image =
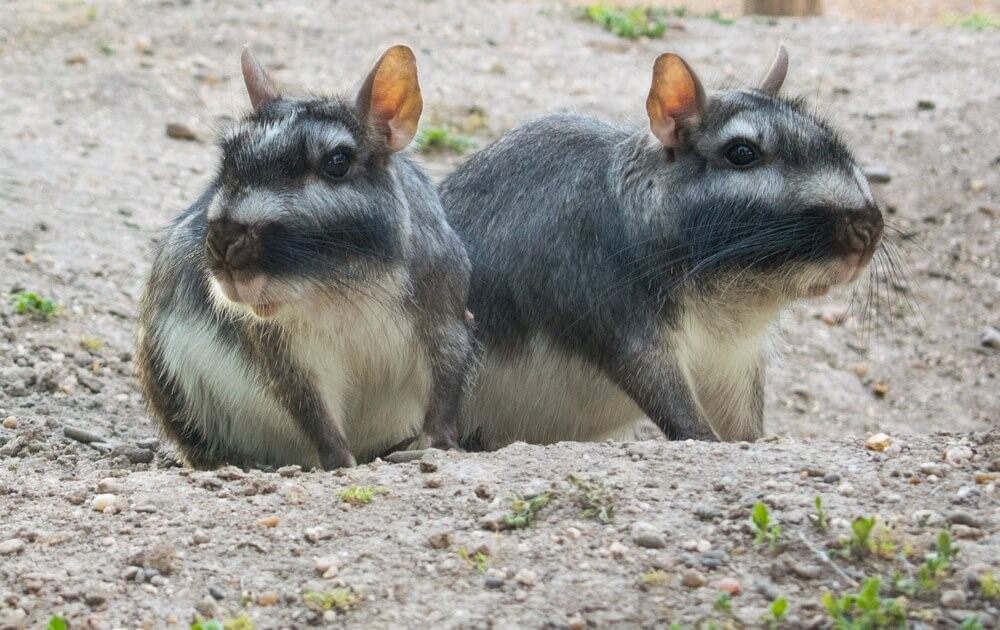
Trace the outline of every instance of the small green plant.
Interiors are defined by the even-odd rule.
[[[79,343],[80,347],[88,352],[95,353],[99,352],[103,348],[103,343],[101,339],[94,337],[84,336],[80,338]]]
[[[751,523],[756,534],[755,544],[761,544],[766,542],[771,550],[775,549],[781,537],[781,529],[779,525],[771,521],[768,508],[763,502],[757,502],[753,507],[751,513]]]
[[[821,496],[817,495],[814,499],[815,512],[809,515],[809,519],[813,526],[822,531],[827,531],[829,524],[829,518],[827,513],[824,508]]]
[[[871,535],[869,545],[869,550],[876,556],[883,559],[889,560],[896,556],[897,545],[895,533],[893,528],[883,523],[879,523]]]
[[[549,504],[553,496],[548,492],[544,492],[528,499],[516,496],[510,500],[511,504],[512,513],[504,517],[504,522],[509,526],[516,529],[526,528],[534,519],[537,511]]]
[[[995,577],[992,573],[988,572],[979,576],[979,590],[983,599],[990,601],[1000,601],[1000,585]]]
[[[651,569],[641,574],[640,579],[642,584],[649,587],[654,587],[663,585],[668,581],[669,575],[664,571],[656,569]]]
[[[247,614],[244,613],[239,616],[221,621],[214,619],[203,620],[201,619],[197,620],[190,625],[190,630],[254,630],[255,626],[252,620]]]
[[[338,588],[328,591],[305,591],[302,596],[303,601],[310,610],[321,613],[333,610],[340,612],[347,612],[360,603],[361,599],[360,595],[351,588]]]
[[[48,320],[52,318],[57,314],[58,306],[54,301],[48,298],[42,298],[35,291],[22,290],[11,295],[15,310],[19,314],[28,314],[40,319]]]
[[[482,551],[478,550],[473,554],[470,553],[467,548],[463,546],[458,549],[457,552],[460,558],[468,565],[480,573],[484,573],[488,569],[489,563],[489,556]]]
[[[117,52],[116,49],[109,44],[105,42],[99,42],[99,49],[102,54],[109,56],[113,55]]]
[[[717,597],[714,603],[714,607],[716,611],[726,614],[730,614],[732,611],[732,596],[726,592],[720,592]]]
[[[958,550],[952,543],[948,530],[942,530],[937,537],[935,551],[925,555],[924,561],[917,571],[917,583],[921,591],[928,592],[935,590],[940,579],[947,576],[950,572],[950,561],[957,555]]]
[[[977,616],[966,617],[960,624],[959,627],[960,630],[984,630],[984,626]]]
[[[975,12],[966,16],[952,16],[950,21],[961,28],[978,31],[990,30],[1000,28],[1000,15]]]
[[[584,517],[598,520],[603,523],[607,523],[612,520],[614,512],[614,497],[603,484],[593,481],[585,481],[571,474],[568,479],[574,487],[574,498],[577,504],[581,509]]]
[[[862,557],[866,556],[870,553],[871,535],[876,523],[876,516],[858,517],[853,520],[851,524],[851,538],[846,542],[844,550],[845,554],[852,555],[856,557]]]
[[[340,500],[353,506],[359,506],[371,503],[375,496],[385,493],[384,489],[370,486],[351,486],[339,492],[337,496]]]
[[[769,628],[777,628],[784,620],[787,615],[788,607],[788,602],[787,598],[783,596],[779,596],[771,602],[768,608],[768,612],[765,618],[765,622]]]
[[[605,6],[604,4],[598,3],[586,7],[584,16],[592,22],[601,26],[618,37],[629,39],[636,39],[640,37],[655,38],[661,37],[666,29],[666,25],[655,12],[645,7],[622,8]]]
[[[716,9],[708,12],[703,16],[704,18],[717,23],[721,25],[727,26],[731,25],[735,23],[734,19],[723,16],[720,11]]]
[[[415,146],[419,152],[424,153],[448,152],[459,155],[477,147],[476,141],[469,137],[458,133],[444,126],[430,126],[422,129],[418,134],[415,140]]]
[[[823,595],[822,602],[832,620],[834,628],[838,630],[871,630],[879,628],[904,628],[906,617],[902,604],[894,599],[882,599],[879,594],[880,582],[879,578],[867,578],[857,594],[850,593],[837,597],[828,592]]]
[[[46,629],[49,630],[68,630],[69,626],[68,622],[62,617],[58,615],[53,615],[49,620]]]

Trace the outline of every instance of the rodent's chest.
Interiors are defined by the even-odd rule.
[[[331,309],[315,314],[306,331],[290,335],[289,351],[293,359],[311,379],[326,409],[345,434],[352,452],[362,457],[367,452],[384,445],[390,436],[398,441],[419,431],[428,402],[432,382],[427,355],[411,315],[395,305],[358,301],[346,309]]]

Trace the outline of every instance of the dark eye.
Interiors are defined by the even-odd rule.
[[[744,167],[756,162],[759,158],[757,152],[754,147],[745,142],[737,141],[728,146],[725,153],[726,160],[734,166]]]
[[[349,172],[352,160],[352,155],[348,152],[344,150],[335,150],[328,155],[325,160],[322,167],[324,173],[331,178],[342,178]]]

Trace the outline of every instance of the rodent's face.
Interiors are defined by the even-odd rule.
[[[331,295],[364,285],[373,273],[393,261],[399,254],[407,214],[393,188],[395,182],[387,168],[389,153],[380,143],[372,142],[352,105],[336,100],[302,100],[278,99],[264,105],[221,141],[223,155],[218,178],[218,189],[209,206],[204,255],[216,288],[229,301],[246,305],[259,317],[271,316],[284,304],[309,300],[310,295]]]
[[[735,272],[786,297],[805,297],[825,294],[831,286],[854,280],[868,264],[879,244],[884,222],[867,181],[848,149],[827,124],[807,111],[801,102],[782,99],[757,90],[731,90],[712,95],[706,102],[702,116],[676,155],[676,166],[690,175],[678,178],[678,192],[687,215],[682,222],[693,251],[694,262],[722,271],[722,279]]]

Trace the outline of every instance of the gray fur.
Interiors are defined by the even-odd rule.
[[[470,266],[462,244],[447,223],[433,184],[410,159],[387,149],[385,130],[367,119],[363,106],[341,98],[277,98],[255,101],[257,107],[221,141],[222,157],[218,174],[200,198],[173,223],[158,246],[141,303],[137,355],[141,383],[155,418],[193,466],[210,467],[226,463],[338,467],[369,460],[423,431],[426,442],[444,448],[456,446],[458,417],[471,359],[471,341],[465,318]],[[206,237],[228,229],[246,230],[254,244],[249,269],[220,262]],[[353,155],[351,170],[343,180],[331,180],[321,169],[326,156],[342,149]]]
[[[750,89],[711,93],[702,113],[682,129],[677,150],[666,149],[648,131],[623,128],[583,116],[560,114],[529,121],[470,159],[444,181],[440,190],[450,221],[465,242],[474,266],[470,301],[483,351],[480,379],[469,398],[462,433],[465,440],[490,449],[517,440],[546,442],[628,436],[638,419],[648,415],[670,438],[755,439],[763,434],[763,386],[773,324],[783,307],[795,300],[823,292],[868,262],[880,238],[881,217],[849,151],[827,124],[809,112],[801,102]],[[748,137],[765,157],[748,168],[734,168],[725,159],[732,134]]]

